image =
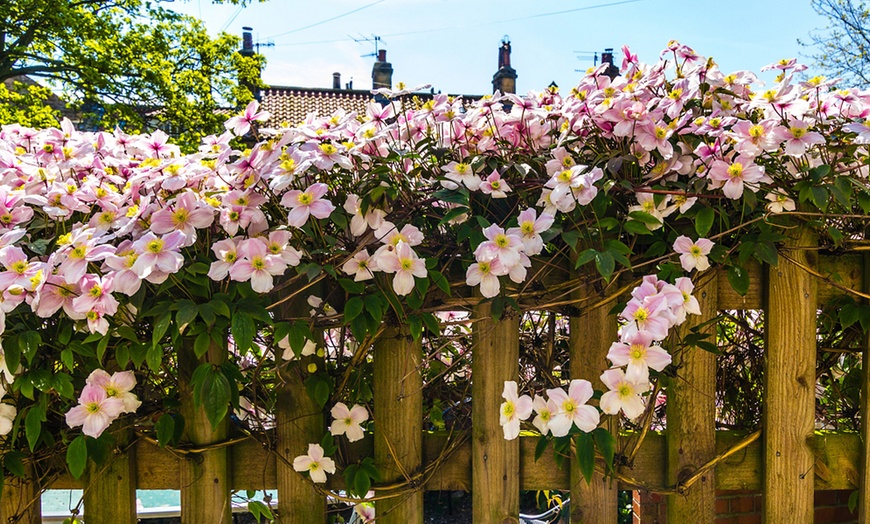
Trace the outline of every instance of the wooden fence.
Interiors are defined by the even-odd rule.
[[[745,297],[734,293],[722,272],[700,276],[696,290],[704,314],[689,320],[697,325],[716,316],[717,310],[764,310],[766,364],[763,429],[750,435],[716,430],[715,355],[695,348],[675,361],[676,377],[667,393],[667,432],[647,434],[641,446],[619,468],[616,483],[597,474],[589,485],[575,467],[557,468],[550,452],[534,461],[535,437],[504,441],[497,415],[504,381],[518,378],[518,320],[514,315],[493,321],[487,304],[476,306],[474,331],[472,431],[462,439],[422,431],[421,348],[399,328],[387,328],[374,346],[376,432],[356,448],[362,455],[372,452],[384,475],[378,495],[397,495],[377,500],[378,523],[422,523],[423,490],[467,490],[473,493],[474,523],[517,523],[520,490],[571,489],[571,522],[611,523],[617,520],[617,489],[645,489],[668,493],[668,522],[715,522],[715,489],[761,490],[765,523],[813,522],[813,490],[859,489],[859,523],[870,523],[869,438],[864,434],[828,433],[815,431],[816,316],[819,305],[849,289],[866,290],[870,285],[870,265],[860,255],[818,256],[810,233],[798,231],[784,246],[778,267],[749,266],[752,285]],[[135,489],[181,489],[183,523],[229,522],[229,490],[276,489],[280,522],[307,523],[326,522],[324,497],[290,467],[293,458],[322,436],[324,425],[319,407],[307,401],[303,386],[289,368],[279,403],[274,450],[248,438],[215,447],[215,434],[205,435],[193,445],[208,446],[207,451],[171,452],[130,433],[108,468],[91,468],[85,484],[62,476],[43,486],[36,479],[7,479],[2,492],[3,523],[19,514],[25,522],[39,522],[38,489],[84,487],[87,523],[135,523]],[[571,375],[596,381],[616,332],[616,320],[607,314],[613,303],[601,300],[598,309],[584,311],[570,322]],[[327,487],[341,490],[342,475],[332,475]],[[866,393],[861,406],[861,417],[870,416]]]

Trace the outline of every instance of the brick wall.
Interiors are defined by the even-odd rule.
[[[761,524],[761,509],[762,500],[760,492],[744,491],[717,491],[715,524]],[[847,490],[815,492],[815,524],[856,524],[858,518],[848,510],[848,500],[852,491]],[[641,491],[633,491],[633,524],[666,524],[667,505],[665,496]]]

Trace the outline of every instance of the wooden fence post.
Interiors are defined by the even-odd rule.
[[[570,378],[590,380],[594,389],[607,390],[600,380],[600,372],[608,367],[606,356],[611,345],[617,339],[617,327],[616,316],[607,314],[615,303],[615,298],[591,309],[584,309],[580,315],[571,317],[569,326]],[[570,460],[571,503],[570,510],[572,523],[616,523],[618,518],[618,495],[617,482],[612,479],[605,479],[601,473],[595,472],[590,483],[586,482],[576,460]],[[576,295],[578,299],[588,298],[591,303],[605,296],[581,291]]]
[[[765,404],[763,415],[764,432],[763,513],[764,521],[769,523],[812,522],[814,517],[814,456],[810,446],[814,434],[816,349],[817,283],[816,278],[796,264],[814,268],[817,264],[817,239],[808,227],[790,231],[777,266],[768,268],[768,300],[764,320],[766,339]]]
[[[308,453],[308,443],[319,443],[323,437],[325,428],[323,410],[308,393],[304,385],[308,365],[323,360],[310,355],[287,363],[279,369],[280,386],[276,392],[276,450],[280,457],[277,461],[278,515],[282,524],[303,523],[326,523],[326,499],[315,490],[311,482],[293,469],[292,464],[296,456]],[[303,296],[298,295],[281,306],[280,315],[283,319],[309,317],[309,307]],[[320,349],[323,345],[321,339],[317,345]],[[275,359],[282,359],[281,354],[276,354]]]
[[[693,346],[675,354],[673,363],[676,370],[676,377],[670,381],[667,391],[667,484],[678,485],[716,455],[715,431],[716,355]],[[710,470],[683,492],[667,498],[667,522],[713,522],[715,518],[715,492],[714,471]],[[700,305],[701,315],[689,315],[686,321],[680,328],[681,335],[686,336],[691,328],[710,321],[718,315],[717,279],[714,272],[697,278],[694,294]],[[705,327],[703,332],[713,335],[708,341],[716,343],[716,325],[712,324]]]
[[[861,428],[860,482],[858,497],[858,524],[870,524],[870,417],[870,378],[870,333],[865,333],[864,340],[864,348],[862,358],[862,384],[860,412]],[[863,280],[862,288],[865,293],[870,291],[870,254],[865,253],[862,259],[863,266],[862,271]]]
[[[181,503],[181,524],[197,524],[207,522],[217,524],[228,524],[232,522],[230,489],[229,448],[225,446],[199,453],[194,453],[187,455],[180,469]],[[227,351],[225,347],[212,343],[202,359],[197,359],[190,344],[185,344],[178,350],[179,386],[181,401],[181,410],[185,423],[185,435],[190,444],[195,447],[204,447],[225,441],[228,435],[228,416],[213,430],[203,408],[196,409],[190,379],[197,366],[202,363],[220,364],[227,359]]]
[[[402,482],[419,471],[422,463],[423,450],[422,443],[422,376],[420,370],[422,355],[421,343],[412,339],[406,327],[398,328],[389,325],[379,337],[373,348],[373,394],[375,427],[374,444],[375,461],[380,471],[382,484]],[[376,502],[376,516],[378,524],[411,524],[423,522],[423,495],[422,486],[413,486],[415,490],[395,497]],[[387,494],[379,491],[378,495]]]
[[[472,488],[473,522],[504,524],[519,522],[520,469],[519,464],[519,440],[506,441],[499,421],[500,408],[505,381],[518,379],[519,341],[519,313],[506,308],[502,319],[495,321],[491,314],[491,302],[474,307],[472,370]]]
[[[38,524],[42,523],[40,491],[34,466],[29,462],[25,462],[25,478],[20,478],[8,473],[3,480],[2,493],[0,500],[0,523],[14,522],[18,524]]]
[[[84,512],[88,524],[137,524],[135,446],[130,445],[131,429],[123,429],[115,432],[116,448],[106,464],[98,465],[92,460],[88,460],[86,483],[84,493]]]

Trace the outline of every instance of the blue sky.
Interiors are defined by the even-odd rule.
[[[811,30],[824,27],[826,22],[811,9],[809,0],[731,0],[727,2],[706,0],[554,0],[543,2],[512,0],[323,0],[318,2],[273,0],[243,7],[213,4],[208,0],[190,0],[173,4],[174,9],[203,19],[212,34],[222,29],[240,35],[242,26],[253,26],[255,42],[273,42],[275,47],[260,47],[268,62],[262,77],[271,85],[332,87],[332,72],[341,72],[343,84],[352,77],[354,88],[371,89],[371,68],[374,58],[361,56],[374,52],[374,44],[353,40],[380,36],[394,70],[393,80],[412,85],[428,83],[446,93],[484,94],[491,91],[491,78],[497,67],[498,46],[506,34],[512,42],[512,65],[518,71],[517,91],[540,90],[554,80],[561,87],[574,86],[584,70],[592,65],[591,53],[613,46],[620,61],[620,47],[627,43],[642,61],[653,62],[671,38],[693,47],[700,55],[713,56],[725,72],[741,69],[758,70],[761,66],[780,59],[810,54],[796,40],[806,39]]]

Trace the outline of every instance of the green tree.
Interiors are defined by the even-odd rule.
[[[817,67],[833,77],[842,77],[845,85],[870,86],[870,9],[864,0],[812,0],[812,6],[817,13],[827,19],[827,27],[815,31],[809,35],[809,40],[799,42],[803,45],[813,49],[813,54],[809,55],[814,60]]]
[[[240,106],[251,98],[250,90],[239,86],[258,81],[262,57],[240,55],[238,37],[224,33],[211,39],[201,21],[169,10],[157,3],[141,0],[14,0],[5,3],[0,21],[0,81],[23,76],[44,79],[77,109],[89,125],[105,128],[121,125],[130,132],[148,131],[158,126],[178,136],[182,144],[194,144],[203,135],[219,131],[226,116],[217,111],[222,106]]]

